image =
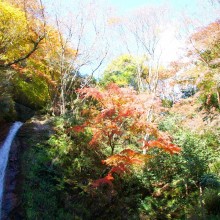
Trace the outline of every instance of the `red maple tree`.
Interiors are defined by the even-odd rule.
[[[84,124],[75,126],[71,129],[77,132],[82,132],[87,128],[91,128],[93,135],[89,145],[94,148],[106,147],[110,147],[111,151],[110,155],[103,163],[111,167],[111,169],[106,177],[96,180],[93,184],[95,187],[104,183],[109,184],[114,179],[113,175],[114,173],[121,175],[129,170],[131,166],[141,166],[149,156],[141,154],[143,148],[149,149],[151,147],[158,147],[170,153],[178,153],[181,149],[170,142],[171,140],[158,131],[155,125],[147,122],[146,118],[147,118],[148,109],[153,106],[153,108],[159,108],[159,104],[158,100],[152,100],[151,97],[145,94],[139,94],[131,88],[121,88],[114,84],[110,84],[106,89],[94,88],[84,88],[77,91],[81,96],[83,98],[91,98],[97,101],[98,105],[96,109],[92,109],[92,117],[86,120]],[[131,142],[137,146],[137,151],[132,150],[127,147]],[[143,140],[146,133],[150,134],[152,140]]]

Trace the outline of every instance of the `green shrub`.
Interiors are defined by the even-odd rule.
[[[13,100],[9,94],[5,93],[4,93],[0,95],[0,121],[2,120],[11,121],[15,120],[16,117],[15,104]]]
[[[220,220],[220,190],[216,189],[207,189],[206,191],[205,189],[204,198],[205,208],[206,208],[208,215],[218,216]]]
[[[200,96],[200,101],[202,104],[206,109],[211,109],[209,108],[215,107],[215,108],[220,110],[220,105],[219,107],[217,95],[218,94],[214,93],[210,95],[210,97],[206,94],[202,94],[204,95]]]
[[[162,106],[164,107],[171,108],[173,105],[173,101],[168,99],[163,99],[162,102]]]

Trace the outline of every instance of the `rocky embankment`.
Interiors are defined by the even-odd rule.
[[[24,179],[24,176],[22,172],[22,157],[23,153],[27,148],[32,147],[33,143],[38,141],[42,139],[42,137],[49,136],[52,132],[50,126],[48,122],[45,118],[39,117],[34,117],[22,126],[12,144],[10,152],[8,164],[5,177],[5,188],[2,207],[2,220],[10,219],[14,219],[18,220],[21,219],[25,219],[25,215],[22,208],[22,183]],[[8,132],[10,126],[8,123],[8,126],[4,125],[4,132],[1,132],[1,138],[3,141],[3,137],[7,135],[7,130]]]
[[[10,127],[12,124],[12,123],[1,122],[0,129],[0,145],[1,147],[9,131]]]

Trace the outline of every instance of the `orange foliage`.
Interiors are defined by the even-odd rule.
[[[93,181],[92,186],[93,187],[98,187],[104,184],[107,184],[111,186],[112,187],[113,186],[112,182],[114,179],[114,178],[110,172],[106,177]]]
[[[149,148],[150,147],[157,147],[161,148],[166,151],[172,154],[177,153],[179,153],[181,149],[182,148],[180,148],[174,144],[170,143],[167,143],[164,139],[160,138],[156,140],[147,141],[145,144],[145,147]]]
[[[58,84],[54,81],[50,79],[52,78],[48,75],[40,71],[35,68],[31,69],[33,68],[30,66],[28,68],[22,67],[18,64],[14,64],[10,66],[13,68],[11,69],[13,69],[19,73],[21,75],[23,75],[29,72],[32,72],[32,75],[34,72],[34,76],[38,77],[44,80],[45,80],[46,83],[51,86],[55,87]]]
[[[115,154],[109,157],[105,160],[101,161],[106,165],[116,167],[123,164],[124,166],[124,167],[132,165],[142,165],[144,163],[144,159],[149,156],[147,156],[134,151],[130,149],[126,149],[122,151],[118,154]]]
[[[209,25],[202,28],[191,36],[191,38],[194,42],[194,43],[198,49],[202,49],[211,48],[209,47],[219,42],[220,38],[220,21],[218,20],[216,21],[209,24]]]
[[[97,100],[102,100],[103,98],[102,91],[101,93],[98,89],[94,88],[86,88],[82,89],[78,89],[77,92],[80,94],[82,94],[82,97],[87,98],[87,97],[91,97]]]
[[[87,98],[89,97],[97,101],[99,105],[97,110],[93,110],[93,117],[89,118],[84,125],[72,127],[74,131],[79,132],[83,131],[85,127],[89,127],[93,131],[93,136],[89,144],[91,147],[99,147],[102,145],[111,147],[112,155],[101,162],[104,164],[111,167],[111,168],[107,176],[98,180],[95,180],[92,184],[93,188],[105,184],[112,186],[112,182],[114,179],[113,174],[122,175],[128,172],[133,168],[138,169],[142,168],[149,156],[129,149],[123,149],[119,154],[114,154],[115,148],[119,145],[123,146],[126,142],[128,140],[134,136],[138,138],[144,137],[147,133],[155,137],[155,141],[141,141],[140,148],[145,143],[144,148],[158,147],[172,154],[180,152],[180,148],[173,144],[172,143],[170,138],[165,134],[159,133],[156,127],[146,121],[149,108],[153,106],[159,108],[159,103],[155,100],[145,94],[139,94],[131,88],[120,88],[115,84],[110,84],[106,89],[90,88],[79,89],[77,92],[81,95],[82,98]]]
[[[127,173],[130,172],[131,167],[135,168],[141,168],[144,164],[146,159],[147,159],[151,156],[141,154],[130,149],[126,149],[117,154],[115,154],[102,161],[102,163],[112,167],[105,178],[102,178],[94,181],[92,184],[93,187],[98,187],[104,184],[107,184],[113,187],[112,181],[114,180],[113,174],[118,174],[116,175],[122,176]]]
[[[77,126],[72,127],[72,130],[76,132],[84,132],[85,126],[81,125],[77,125]]]
[[[151,124],[146,123],[147,112],[152,103],[151,98],[145,94],[137,94],[137,92],[130,88],[120,88],[115,84],[111,83],[113,84],[109,84],[106,90],[102,90],[97,88],[83,88],[76,91],[81,95],[82,98],[86,98],[90,97],[93,99],[98,101],[101,109],[97,109],[94,113],[92,117],[87,121],[87,127],[92,128],[93,132],[93,137],[89,145],[93,145],[99,142],[106,143],[111,145],[115,145],[115,139],[125,139],[127,136],[126,132],[130,132],[134,134],[143,133],[148,129],[153,129]],[[126,129],[124,125],[125,125],[126,123]],[[158,103],[155,104],[158,106]]]

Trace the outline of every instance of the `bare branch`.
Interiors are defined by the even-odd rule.
[[[37,49],[39,44],[45,37],[45,35],[43,35],[39,37],[37,41],[35,41],[31,40],[33,44],[33,48],[25,55],[17,59],[15,59],[15,60],[4,64],[0,64],[0,68],[6,68],[12,66],[14,64],[16,64],[30,57]]]

